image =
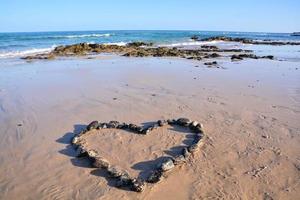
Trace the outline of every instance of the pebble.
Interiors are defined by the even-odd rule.
[[[87,154],[90,158],[94,158],[98,156],[98,152],[97,151],[92,149],[93,150],[89,150],[88,149]]]
[[[163,162],[158,165],[158,168],[163,171],[168,171],[174,168],[175,166],[173,160],[170,158],[167,159],[167,160]]]
[[[184,148],[182,152],[182,156],[183,155],[185,159],[188,159],[191,154],[188,150],[187,148]]]
[[[162,171],[158,170],[154,170],[156,171],[152,171],[152,172],[148,178],[147,181],[149,183],[156,183],[160,182],[163,178],[163,174]]]
[[[196,144],[194,144],[188,147],[188,151],[191,153],[197,152],[199,150],[199,146],[198,143]]]
[[[110,121],[108,124],[108,128],[117,128],[120,123],[117,121]]]
[[[81,145],[79,145],[76,151],[76,157],[85,157],[87,154],[87,152],[85,148]]]
[[[115,178],[121,177],[125,172],[126,174],[126,172],[117,167],[113,166],[115,167],[109,167],[107,170],[107,171],[109,174],[111,176]]]
[[[90,131],[90,130],[98,128],[99,124],[98,121],[94,121],[92,122],[87,126],[87,130]]]
[[[100,157],[95,157],[93,162],[92,165],[92,166],[97,168],[108,169],[110,165],[108,161],[104,158]]]
[[[175,157],[174,160],[174,165],[178,165],[186,163],[186,160],[184,156],[183,155],[179,155]]]
[[[188,126],[191,122],[192,121],[186,118],[180,118],[177,120],[177,124],[183,126]]]
[[[146,186],[144,181],[140,179],[135,179],[134,181],[133,179],[132,190],[138,192],[143,192],[145,188],[145,186]]]
[[[163,120],[158,120],[157,124],[161,127],[167,124],[167,121]]]

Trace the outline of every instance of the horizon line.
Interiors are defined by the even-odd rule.
[[[102,31],[191,31],[208,32],[229,32],[248,33],[268,33],[281,34],[296,33],[294,32],[275,32],[257,31],[237,31],[219,30],[205,30],[187,29],[103,29],[101,30],[60,30],[42,31],[8,31],[0,32],[0,34],[3,33],[45,33],[54,32],[52,33],[59,32],[83,32]]]

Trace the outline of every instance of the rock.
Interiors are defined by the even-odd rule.
[[[98,156],[98,152],[97,151],[92,149],[93,150],[89,150],[88,149],[87,154],[89,157],[90,158],[96,158]]]
[[[154,170],[156,171],[152,171],[152,172],[148,178],[147,181],[149,183],[156,183],[160,182],[163,178],[163,174],[162,171],[158,170]]]
[[[93,161],[92,166],[97,168],[108,169],[110,165],[108,161],[104,158],[100,157],[95,157]]]
[[[93,121],[87,126],[87,130],[90,131],[90,130],[98,128],[99,123],[97,122],[99,121]]]
[[[149,127],[144,129],[143,128],[142,134],[146,135],[151,132],[152,128],[153,127]]]
[[[76,151],[76,157],[83,157],[87,156],[87,151],[85,147],[81,145],[79,145]]]
[[[215,65],[219,64],[215,61],[212,62],[207,62],[203,64],[209,66]]]
[[[120,177],[125,174],[129,174],[128,173],[121,169],[117,167],[109,167],[107,170],[108,174],[112,177],[116,178]]]
[[[119,129],[126,129],[130,126],[129,125],[125,123],[121,123],[116,127]]]
[[[220,49],[216,46],[204,45],[203,45],[200,47],[204,49],[214,50],[218,50]]]
[[[124,187],[129,186],[133,184],[133,180],[129,175],[127,172],[125,172],[119,177],[118,178],[119,180],[117,181],[116,186],[119,187]]]
[[[238,55],[232,55],[231,58],[232,61],[243,60],[243,58]]]
[[[162,127],[163,126],[167,124],[168,123],[164,120],[158,120],[157,124]]]
[[[98,127],[100,129],[104,129],[108,128],[108,124],[106,123],[100,123]]]
[[[108,128],[117,128],[120,123],[117,121],[110,121],[108,124]]]
[[[196,126],[200,123],[196,121],[192,121],[189,126],[191,129],[196,128]]]
[[[140,134],[144,134],[144,130],[143,127],[138,126],[135,131]]]
[[[187,148],[184,148],[182,152],[182,154],[186,160],[187,159],[189,158],[191,154],[188,150]]]
[[[197,35],[193,35],[190,39],[195,40],[195,41],[199,40],[199,37]]]
[[[158,168],[163,171],[168,171],[174,168],[175,166],[173,160],[170,158],[168,158],[168,159],[158,165]]]
[[[134,191],[139,192],[143,192],[145,188],[145,186],[146,186],[144,181],[140,179],[135,179],[134,181],[133,179],[132,188],[130,188]]]
[[[188,147],[188,151],[191,153],[197,152],[199,149],[198,143],[194,143],[196,144],[192,144],[192,145]]]
[[[125,46],[130,47],[135,47],[148,46],[152,46],[153,44],[153,43],[139,42],[133,42],[129,43]]]
[[[191,122],[192,121],[186,118],[179,118],[176,123],[181,126],[186,126],[187,127]]]
[[[173,125],[177,123],[177,120],[175,119],[168,119],[167,122],[169,125]]]
[[[73,145],[79,145],[80,143],[80,139],[81,141],[80,137],[76,136],[74,137],[73,138],[71,142]]]
[[[129,129],[134,132],[137,131],[138,126],[134,124],[129,124]]]
[[[192,128],[192,130],[196,133],[203,133],[203,131],[202,128],[203,130],[202,126],[203,128],[202,124],[198,124],[197,126]]]
[[[186,163],[186,160],[184,156],[183,155],[179,155],[175,157],[174,160],[174,165],[180,165]]]

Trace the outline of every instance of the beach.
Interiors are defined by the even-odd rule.
[[[75,57],[52,60],[44,60],[5,62],[0,63],[0,131],[1,135],[0,148],[0,199],[297,199],[300,194],[300,138],[299,134],[300,130],[300,63],[292,59],[281,60],[255,59],[247,59],[233,62],[228,58],[218,58],[217,68],[204,65],[204,61],[165,57],[125,57],[113,54]],[[92,121],[108,122],[112,120],[143,125],[161,119],[186,117],[203,123],[206,136],[203,146],[186,165],[174,170],[160,183],[148,186],[142,194],[114,187],[114,182],[101,171],[91,167],[88,160],[84,158],[76,158],[75,151],[70,144],[72,137],[83,129]],[[102,153],[114,163],[136,175],[154,166],[153,160],[160,156],[170,155],[168,149],[184,143],[186,132],[167,127],[142,137],[119,130],[105,130],[87,138],[89,145]]]

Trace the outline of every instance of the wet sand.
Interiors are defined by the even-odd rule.
[[[300,195],[300,73],[299,62],[260,60],[246,60],[234,63],[227,60],[218,60],[220,68],[207,68],[202,62],[180,59],[158,58],[129,58],[114,56],[101,56],[95,59],[76,59],[22,63],[11,66],[2,64],[0,68],[0,199],[297,199]],[[94,119],[105,122],[112,120],[141,124],[163,119],[185,117],[197,120],[203,123],[207,138],[203,147],[188,164],[171,172],[165,180],[157,185],[148,188],[141,194],[116,188],[112,180],[100,171],[90,168],[87,160],[75,158],[75,153],[69,143],[74,131],[78,132]],[[113,162],[135,174],[144,173],[155,164],[155,159],[160,156],[172,154],[171,148],[187,142],[188,134],[176,129],[165,128],[142,138],[124,131],[105,131],[88,138],[89,143]]]

